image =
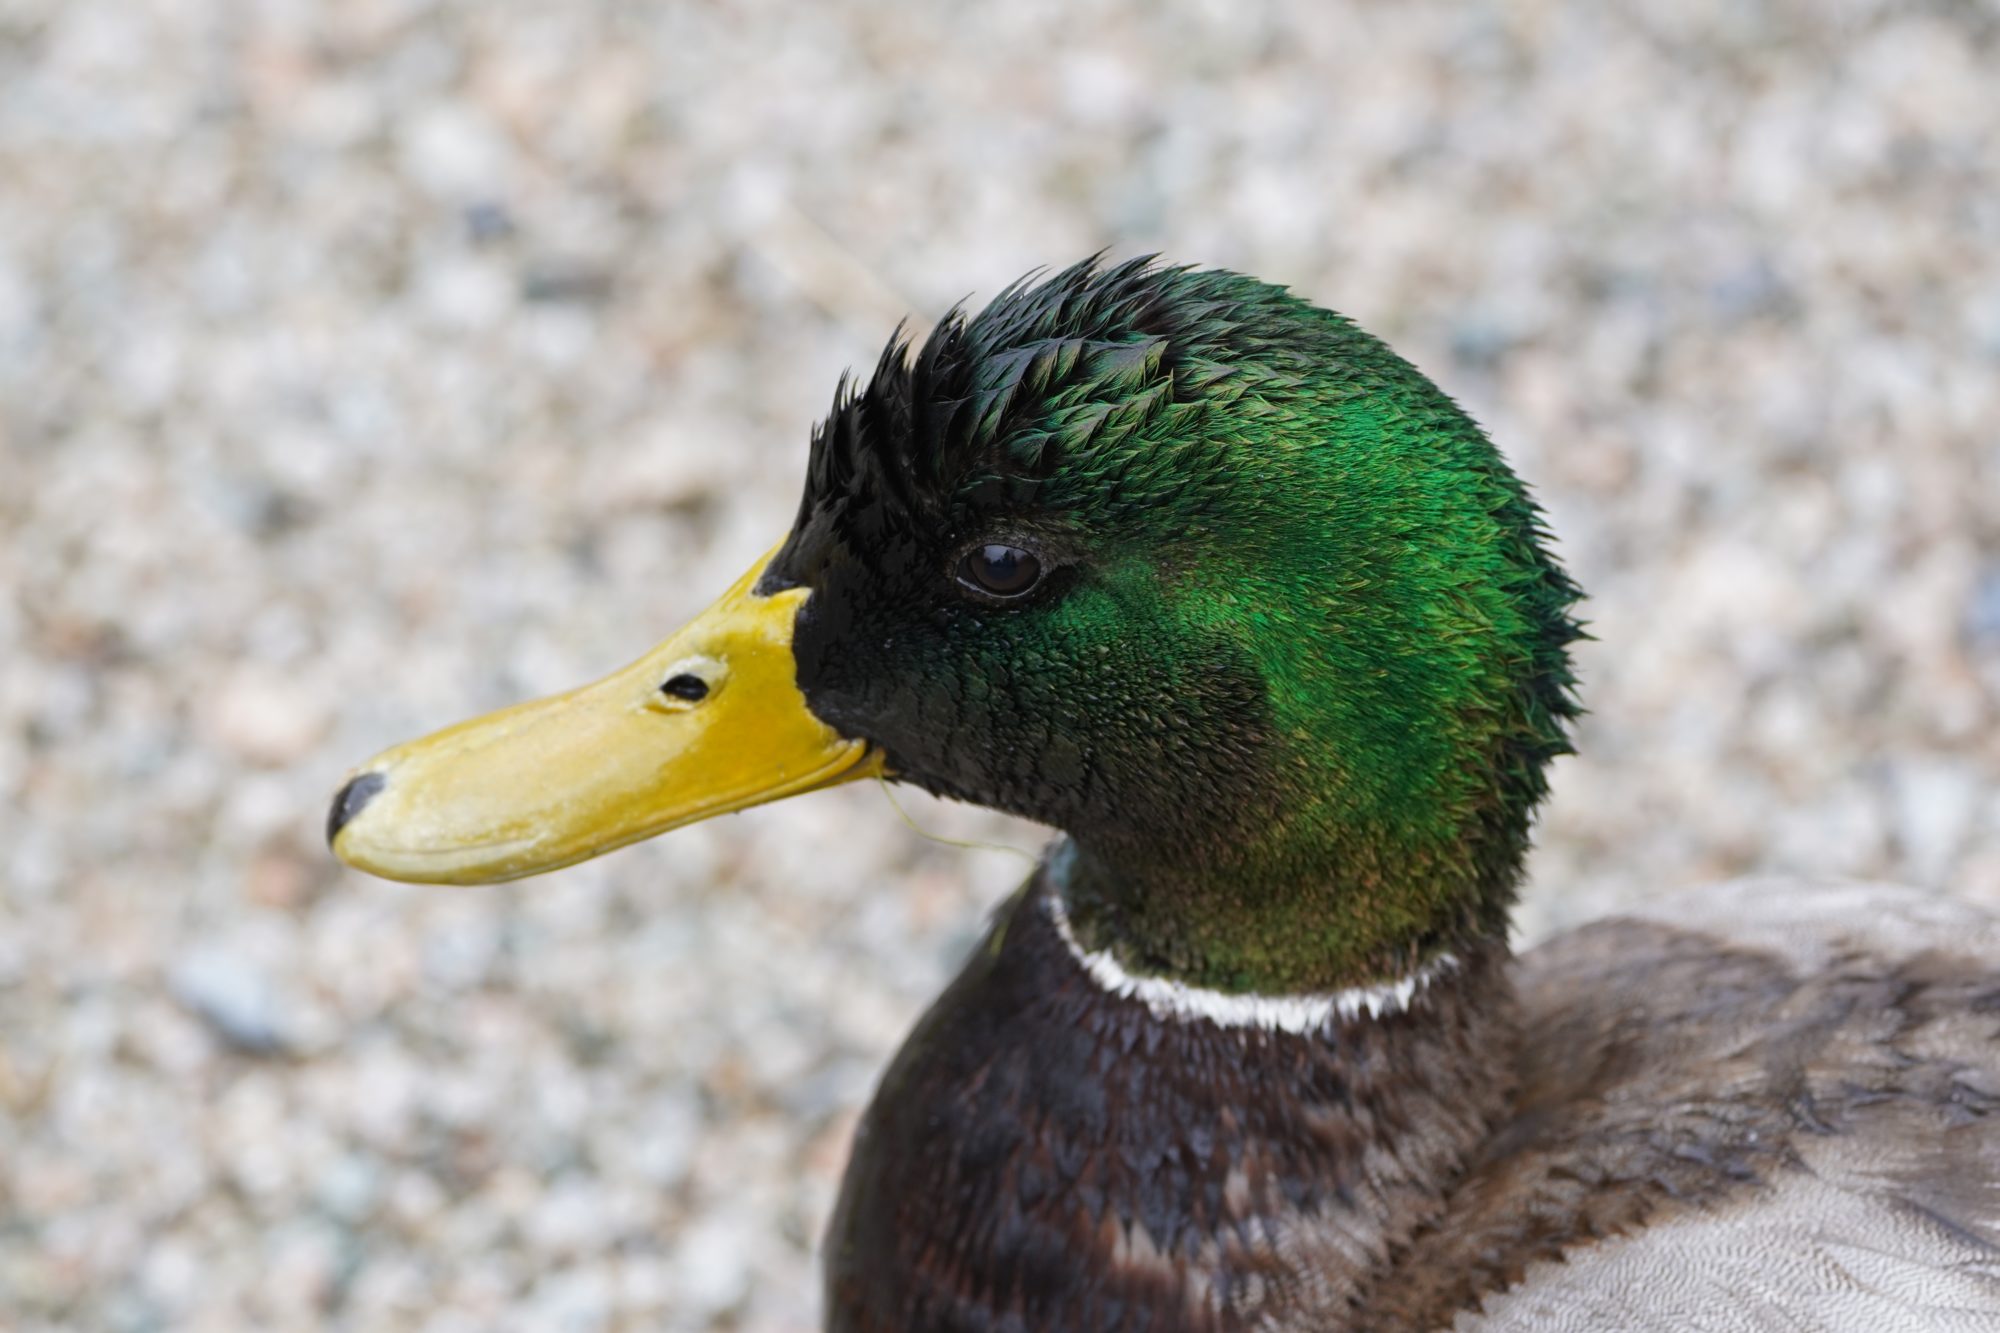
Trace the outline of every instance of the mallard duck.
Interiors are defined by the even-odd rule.
[[[1535,809],[1577,710],[1568,656],[1578,591],[1551,556],[1538,509],[1478,426],[1414,367],[1342,317],[1247,276],[1138,261],[1022,280],[973,317],[953,313],[916,348],[894,337],[864,385],[844,383],[812,441],[803,499],[790,533],[691,625],[607,680],[393,748],[359,768],[333,802],[328,835],[349,864],[395,879],[470,884],[537,874],[718,813],[865,777],[881,776],[1053,825],[1061,835],[896,1056],[862,1121],[825,1245],[827,1326],[835,1330],[2000,1329],[2000,925],[1967,905],[1894,887],[1752,881],[1658,902],[1510,956],[1506,935]]]

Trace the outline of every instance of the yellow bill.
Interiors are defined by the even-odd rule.
[[[370,873],[406,881],[464,884],[504,881],[566,866],[694,821],[884,771],[879,752],[835,732],[811,714],[797,685],[791,633],[806,589],[788,589],[763,597],[753,591],[768,555],[705,612],[633,665],[582,689],[512,707],[386,751],[357,770],[335,799],[328,825],[330,846],[341,859]]]

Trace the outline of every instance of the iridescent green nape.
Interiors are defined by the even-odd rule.
[[[1073,923],[1086,944],[1111,948],[1127,966],[1229,990],[1312,991],[1397,975],[1431,954],[1504,929],[1548,759],[1566,749],[1575,589],[1549,556],[1537,511],[1482,431],[1416,369],[1343,318],[1239,274],[1154,268],[1140,261],[1101,271],[1088,264],[1004,293],[976,317],[947,319],[914,356],[894,343],[864,390],[842,397],[817,438],[801,523],[777,566],[812,581],[853,630],[822,660],[802,624],[801,681],[820,715],[883,744],[897,773],[934,790],[1056,823],[1075,840],[1065,879]],[[1019,611],[942,606],[914,625],[886,607],[936,601],[930,581],[953,541],[1008,532],[1040,548],[1061,574],[1041,600]],[[855,650],[861,629],[896,648],[877,660]]]

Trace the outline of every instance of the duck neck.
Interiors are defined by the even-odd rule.
[[[1078,941],[1048,868],[1000,913],[984,945],[903,1046],[862,1123],[827,1243],[829,1327],[839,1329],[1049,1327],[1076,1329],[1317,1327],[1363,1301],[1399,1246],[1440,1213],[1467,1160],[1489,1136],[1511,1094],[1517,1029],[1502,949],[1482,944],[1390,983],[1316,995],[1249,995],[1124,974],[1115,959]]]
[[[1049,856],[1049,877],[1081,946],[1131,973],[1221,992],[1258,995],[1326,993],[1399,983],[1470,949],[1504,949],[1513,871],[1503,866],[1484,873],[1432,848],[1396,848],[1376,839],[1323,837],[1295,825],[1275,836],[1267,829],[1254,838],[1230,831],[1204,848],[1073,837],[1058,843]]]

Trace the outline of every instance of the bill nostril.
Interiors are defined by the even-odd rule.
[[[671,677],[660,686],[661,692],[669,696],[691,702],[699,702],[707,696],[710,688],[707,681],[692,673],[682,672]]]
[[[369,772],[357,776],[344,785],[334,798],[327,820],[327,839],[330,847],[339,832],[386,786],[386,778],[381,772]]]

